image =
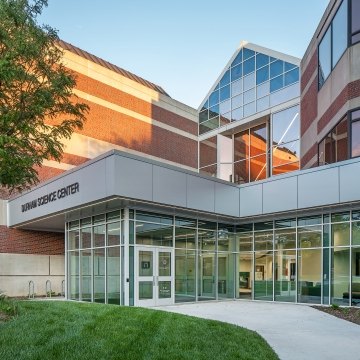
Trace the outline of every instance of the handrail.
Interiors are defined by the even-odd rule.
[[[52,295],[51,282],[52,281],[48,280],[46,282],[46,297],[48,297],[49,295],[50,299]]]
[[[30,280],[28,286],[29,290],[28,297],[29,299],[32,298],[34,299],[35,294],[34,291],[34,281]]]

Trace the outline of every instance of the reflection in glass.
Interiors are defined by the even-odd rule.
[[[270,78],[273,78],[283,73],[283,68],[284,64],[283,61],[279,60],[276,60],[270,64]]]
[[[215,299],[216,294],[215,293],[215,279],[216,273],[215,269],[216,265],[216,260],[215,253],[206,252],[202,251],[203,252],[199,252],[198,262],[199,266],[198,296],[198,300],[206,300]]]
[[[298,230],[298,246],[301,248],[306,248],[321,247],[322,245],[322,226],[320,225],[316,225],[314,226],[309,226],[299,227]]]
[[[85,249],[87,248],[91,248],[91,234],[92,230],[90,226],[89,228],[83,228],[80,230],[81,238],[81,248]]]
[[[265,179],[267,176],[267,155],[265,154],[250,159],[250,181],[256,181]]]
[[[145,223],[137,221],[136,224],[136,244],[146,245],[165,246],[173,246],[173,230],[172,226],[162,225],[164,224],[159,224]]]
[[[319,71],[319,87],[321,87],[329,75],[331,71],[331,27],[329,27],[326,33],[320,43],[318,51]]]
[[[177,248],[190,249],[195,249],[196,247],[196,242],[195,244],[196,238],[196,229],[191,229],[179,227],[175,227],[175,247]]]
[[[195,251],[191,250],[181,249],[175,249],[175,302],[180,302],[195,301],[196,275],[196,262]]]
[[[255,58],[253,57],[249,59],[245,61],[244,60],[243,67],[243,74],[244,76],[249,74],[255,70]]]
[[[115,304],[120,305],[120,247],[113,247],[107,249],[107,296],[109,304]]]
[[[263,83],[268,80],[269,80],[269,68],[270,67],[266,66],[262,68],[258,70],[257,69],[256,76],[256,84],[259,85]]]
[[[105,225],[102,225],[98,226],[94,226],[93,229],[93,237],[94,247],[104,247],[105,245]]]
[[[254,114],[256,110],[255,103],[256,102],[253,102],[248,104],[243,107],[243,111],[244,117],[250,116]]]
[[[335,66],[346,49],[348,44],[348,25],[347,21],[348,15],[347,10],[347,2],[348,1],[344,0],[342,4],[338,10],[333,20],[332,25],[332,67],[336,67]]]
[[[350,252],[349,248],[342,248],[336,247],[332,249],[332,268],[331,275],[332,273],[331,296],[331,303],[342,305],[349,305],[349,286],[350,272],[349,268],[350,262]]]
[[[290,163],[299,161],[300,144],[299,140],[292,142],[275,146],[272,149],[272,161],[273,167],[275,167],[283,165]]]
[[[321,249],[299,249],[298,252],[298,302],[303,303],[312,303],[316,304],[321,303],[321,288],[322,284],[321,279],[321,269],[322,265],[321,258]]]
[[[348,222],[346,223],[338,223],[332,224],[332,246],[349,246],[350,244],[350,223]]]
[[[120,245],[120,222],[114,222],[116,223],[111,223],[107,225],[107,245],[109,246]]]
[[[68,286],[69,292],[69,296],[71,300],[79,300],[79,252],[77,251],[71,251],[68,255],[69,278],[69,282]]]
[[[105,303],[105,248],[93,249],[93,260],[94,282],[94,302]]]
[[[265,55],[261,53],[257,53],[256,58],[256,68],[258,69],[268,64],[269,64],[269,56]]]
[[[255,252],[255,261],[254,284],[254,298],[257,300],[273,300],[273,252]]]
[[[360,221],[354,221],[356,222],[352,222],[352,245],[360,245]]]
[[[286,73],[285,74],[284,85],[287,86],[299,81],[299,69],[297,68],[293,70]]]
[[[253,249],[253,233],[251,232],[247,233],[238,233],[237,236],[239,249],[238,247],[237,251],[243,252],[244,251],[252,251]]]
[[[198,233],[198,243],[199,249],[206,250],[215,250],[216,248],[216,231],[206,230],[200,230],[199,228]]]
[[[295,106],[279,112],[273,114],[272,119],[272,137],[273,145],[281,144],[286,143],[299,139],[300,133],[300,127],[299,106]]]
[[[202,168],[199,169],[199,173],[205,175],[213,177],[216,177],[217,175],[217,165],[215,164],[213,165],[212,165]]]
[[[248,183],[250,179],[249,174],[249,160],[245,160],[241,161],[234,163],[234,182],[238,184],[241,184]]]
[[[360,248],[353,248],[352,251],[351,274],[352,281],[351,288],[352,286],[351,293],[351,305],[360,306]],[[346,292],[345,294],[345,299],[346,297]]]
[[[360,156],[360,121],[356,121],[351,124],[352,129],[351,132],[352,137],[351,140],[351,155],[352,157],[356,157]]]
[[[171,281],[159,281],[158,284],[158,298],[160,299],[171,298]]]
[[[255,251],[266,250],[272,250],[273,248],[273,231],[263,231],[261,232],[255,232],[254,235],[254,241]]]
[[[261,125],[254,127],[250,129],[250,155],[251,157],[266,153],[267,151],[267,128],[266,124],[261,124]]]
[[[286,229],[276,229],[274,234],[275,240],[275,249],[279,250],[284,249],[292,249],[296,248],[296,229],[294,228],[288,228]]]
[[[250,154],[250,141],[249,130],[248,130],[241,132],[234,135],[234,161],[242,160],[248,158]]]
[[[231,81],[234,81],[242,77],[242,64],[240,64],[236,66],[231,69]]]
[[[79,231],[77,230],[70,230],[68,233],[68,249],[70,250],[79,249]]]
[[[91,276],[92,269],[91,256],[91,250],[85,250],[80,252],[81,258],[81,300],[90,302],[92,301],[91,297],[92,289],[91,285],[92,281]]]
[[[296,296],[296,254],[295,250],[284,250],[280,251],[274,251],[275,267],[275,292],[274,296],[276,301],[295,302]]]

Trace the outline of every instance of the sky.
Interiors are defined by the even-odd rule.
[[[147,0],[48,0],[48,6],[44,10],[38,22],[49,25],[58,30],[59,38],[163,87],[171,97],[195,108],[199,106],[242,40],[301,58],[305,51],[330,0]]]

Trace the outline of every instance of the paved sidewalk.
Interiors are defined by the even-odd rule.
[[[211,302],[157,307],[157,309],[226,322],[238,325],[255,331],[265,338],[266,340],[279,356],[281,360],[348,360],[360,360],[360,326],[337,318],[307,306],[303,305],[241,301],[226,301],[222,302]]]

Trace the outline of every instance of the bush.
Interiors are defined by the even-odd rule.
[[[331,308],[334,310],[339,310],[340,308],[340,306],[336,304],[331,304]]]
[[[0,290],[0,314],[1,312],[4,314],[11,317],[17,315],[18,313],[18,307],[16,303],[12,300],[7,297],[4,291]]]

